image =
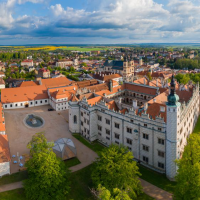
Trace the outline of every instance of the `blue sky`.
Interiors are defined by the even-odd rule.
[[[46,44],[97,44],[154,43],[180,42],[189,43],[200,41],[200,0],[0,0],[0,45]]]

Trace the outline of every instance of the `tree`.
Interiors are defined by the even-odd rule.
[[[179,200],[186,200],[190,199],[191,200],[195,200],[200,199],[200,138],[199,134],[191,134],[188,140],[188,143],[184,150],[183,157],[179,160],[177,161],[178,169],[176,179],[177,183],[175,191],[175,199]]]
[[[137,165],[135,161],[133,161],[133,157],[132,152],[131,152],[126,148],[122,146],[115,145],[111,145],[110,147],[103,150],[100,155],[97,159],[94,165],[94,168],[92,172],[92,178],[93,182],[96,187],[96,188],[100,185],[101,185],[110,191],[111,191],[111,195],[113,195],[113,189],[118,188],[119,190],[126,191],[130,197],[130,198],[135,199],[141,192],[141,185],[139,180],[138,179],[139,174]]]
[[[84,61],[82,64],[81,62],[81,66],[87,67],[87,65]]]
[[[148,72],[147,74],[147,78],[149,79],[150,82],[152,79],[152,77],[150,72]]]
[[[98,199],[103,200],[123,200],[121,199],[126,200],[131,200],[131,199],[127,193],[127,192],[119,190],[118,188],[113,189],[113,197],[110,192],[110,191],[100,185],[99,184],[97,191],[92,191],[92,192]]]
[[[69,171],[64,163],[58,158],[56,156],[52,149],[54,143],[48,143],[45,137],[42,133],[38,133],[33,136],[31,141],[27,146],[30,150],[30,156],[31,156],[30,160],[26,162],[26,165],[28,173],[28,179],[24,181],[24,186],[27,199],[34,200],[49,200],[54,199],[58,200],[63,199],[69,190],[69,184],[68,179]]]

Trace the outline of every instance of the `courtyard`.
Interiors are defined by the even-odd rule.
[[[48,111],[49,106],[42,106],[38,107],[26,108],[21,109],[9,110],[5,110],[6,133],[8,136],[10,151],[11,155],[17,155],[17,151],[20,156],[25,154],[29,154],[29,149],[27,149],[27,145],[30,140],[34,134],[40,132],[44,132],[45,136],[48,141],[55,141],[60,138],[70,138],[74,143],[76,147],[77,153],[77,158],[80,160],[81,164],[74,166],[71,171],[74,171],[80,169],[90,164],[94,161],[97,156],[97,154],[87,147],[80,142],[75,138],[72,135],[69,131],[68,118],[68,111],[58,111],[60,112],[52,111]],[[32,128],[25,125],[24,120],[28,114],[32,114],[41,117],[44,121],[44,125],[39,128]],[[12,158],[11,165],[11,173],[18,172],[20,168],[18,164],[13,164],[13,160],[18,160]]]

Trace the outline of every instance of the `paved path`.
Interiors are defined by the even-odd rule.
[[[146,180],[140,179],[141,183],[141,184],[143,188],[144,193],[145,193],[150,196],[158,200],[172,200],[173,198],[172,199],[172,194],[159,188],[154,185],[150,184],[151,183],[144,181]]]

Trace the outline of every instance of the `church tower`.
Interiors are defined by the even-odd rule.
[[[167,111],[167,120],[166,139],[166,176],[170,179],[174,179],[175,175],[176,175],[177,167],[175,161],[178,157],[178,145],[177,147],[178,139],[178,128],[180,117],[180,108],[181,104],[177,101],[179,101],[179,97],[176,93],[175,87],[176,85],[174,80],[174,76],[172,75],[170,87],[170,93],[168,96],[168,102],[166,103]]]

